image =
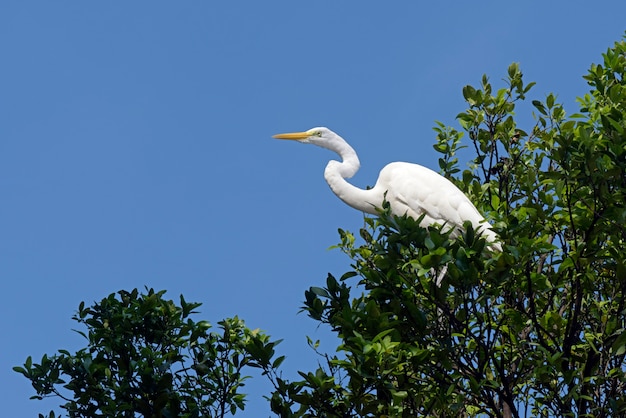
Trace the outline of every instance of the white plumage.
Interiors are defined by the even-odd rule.
[[[274,138],[281,139],[296,140],[303,143],[310,143],[334,151],[341,157],[342,161],[330,160],[326,167],[324,176],[332,191],[343,201],[350,206],[361,211],[377,215],[376,208],[381,208],[385,198],[389,202],[392,213],[399,216],[406,215],[416,219],[425,214],[420,226],[425,227],[435,223],[453,228],[452,236],[457,236],[465,221],[470,221],[475,229],[481,232],[493,250],[501,250],[497,237],[483,217],[465,194],[445,177],[425,167],[415,164],[403,162],[393,162],[383,168],[374,187],[367,190],[360,189],[347,182],[345,178],[350,178],[359,170],[360,164],[356,151],[341,137],[326,127],[317,127],[304,132],[300,132],[274,135]]]

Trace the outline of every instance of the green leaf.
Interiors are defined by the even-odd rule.
[[[476,102],[476,94],[477,92],[475,88],[469,85],[467,85],[463,87],[463,96],[467,102],[471,105],[474,105]]]
[[[519,74],[519,64],[517,63],[513,63],[509,65],[508,70],[508,74],[511,79],[512,79],[518,76]]]
[[[535,108],[543,115],[547,116],[548,114],[547,109],[546,111],[545,107],[542,102],[535,100],[533,100],[532,103]]]
[[[27,377],[28,377],[28,374],[25,368],[19,366],[15,366],[11,369],[16,372],[22,374]]]
[[[319,287],[310,287],[309,290],[314,294],[323,297],[328,298],[331,296],[330,295],[327,290]]]
[[[611,350],[614,356],[623,356],[626,352],[626,331],[622,330],[622,331],[618,336],[613,344],[612,343]]]

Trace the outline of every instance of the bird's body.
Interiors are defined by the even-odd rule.
[[[444,225],[453,229],[451,236],[457,236],[465,221],[470,221],[475,229],[480,231],[493,249],[501,249],[497,237],[483,217],[465,194],[449,180],[437,173],[425,167],[416,164],[403,162],[394,162],[387,165],[381,170],[377,181],[374,187],[366,190],[357,188],[345,180],[358,172],[360,164],[357,154],[351,146],[337,134],[326,128],[320,127],[304,132],[274,135],[279,139],[291,139],[320,146],[332,150],[341,156],[342,161],[331,160],[326,167],[324,176],[332,191],[343,201],[351,207],[370,214],[378,214],[376,209],[382,207],[384,200],[388,201],[393,214],[399,216],[407,215],[415,219],[424,215],[420,225],[424,227],[434,224]]]

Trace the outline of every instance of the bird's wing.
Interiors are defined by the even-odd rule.
[[[445,224],[455,228],[462,227],[464,221],[470,220],[477,228],[483,220],[482,216],[463,192],[443,176],[425,167],[414,164],[404,163],[392,163],[384,168],[379,179],[382,187],[388,190],[387,198],[391,205],[393,212],[397,215],[407,214],[415,218],[424,214],[423,227],[432,223]]]

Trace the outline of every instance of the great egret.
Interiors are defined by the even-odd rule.
[[[421,223],[423,227],[436,223],[453,229],[450,236],[457,237],[465,221],[470,221],[476,231],[481,231],[492,250],[500,251],[501,247],[497,240],[497,235],[489,228],[491,227],[464,193],[445,177],[425,167],[415,164],[403,162],[394,162],[387,165],[381,170],[377,181],[374,187],[366,190],[360,189],[347,182],[345,178],[350,178],[360,169],[360,163],[356,152],[342,137],[325,127],[316,127],[304,132],[277,134],[274,138],[313,144],[336,152],[342,158],[341,162],[334,160],[329,161],[324,172],[324,176],[332,191],[346,204],[358,210],[375,215],[385,199],[389,202],[392,213],[398,216],[407,215],[415,219],[425,215]]]

